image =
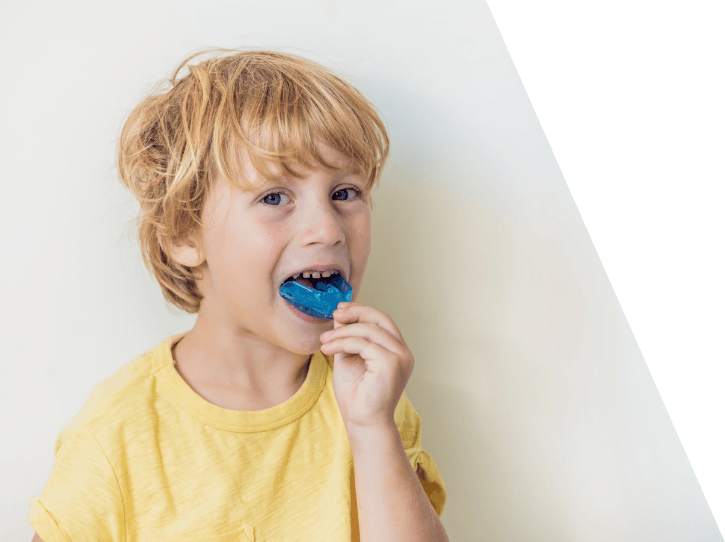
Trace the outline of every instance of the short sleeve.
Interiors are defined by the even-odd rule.
[[[85,425],[81,426],[66,437],[56,449],[55,459],[50,479],[42,491],[39,499],[30,498],[29,522],[44,542],[116,542],[125,541],[125,531],[123,501],[115,473],[99,443]]]
[[[443,511],[447,497],[446,489],[441,475],[432,457],[422,448],[421,437],[421,419],[404,391],[394,413],[395,421],[399,431],[408,457],[417,474],[422,486],[439,518]]]

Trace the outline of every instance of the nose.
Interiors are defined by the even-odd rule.
[[[343,219],[340,210],[334,207],[334,203],[320,198],[315,198],[315,202],[310,202],[303,215],[302,236],[302,242],[304,245],[311,244],[319,244],[331,246],[345,243],[345,236],[342,223]]]

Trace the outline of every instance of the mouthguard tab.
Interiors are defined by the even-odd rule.
[[[332,276],[329,284],[319,280],[313,289],[295,281],[286,282],[280,288],[280,295],[294,307],[304,313],[315,317],[329,320],[334,318],[332,314],[340,302],[348,302],[352,299],[353,289],[340,275],[336,274]]]

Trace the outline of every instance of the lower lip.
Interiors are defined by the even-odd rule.
[[[329,320],[308,315],[300,311],[294,307],[286,300],[284,300],[284,304],[291,309],[292,312],[304,321],[312,323],[327,323],[331,321]]]

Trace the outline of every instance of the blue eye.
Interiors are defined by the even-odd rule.
[[[280,206],[280,197],[286,197],[289,199],[283,192],[272,192],[265,195],[262,199],[262,201],[269,204],[273,206]],[[357,197],[361,197],[361,190],[355,187],[349,187],[344,189],[339,190],[333,194],[333,196],[342,193],[349,191],[353,191]],[[352,198],[348,197],[338,201],[348,201]],[[267,198],[273,198],[271,201]]]
[[[286,195],[281,192],[273,192],[264,196],[262,200],[266,202],[267,198],[269,198],[273,196],[277,196],[279,197],[283,196],[287,197]],[[277,203],[273,203],[272,205],[278,206]],[[276,202],[280,201],[277,199],[275,199]]]
[[[358,197],[361,195],[361,191],[358,189],[354,187],[350,187],[343,189],[336,192],[335,194],[342,193],[340,192],[345,192],[349,190],[355,192]],[[351,198],[347,198],[343,201],[346,201],[350,199]]]

